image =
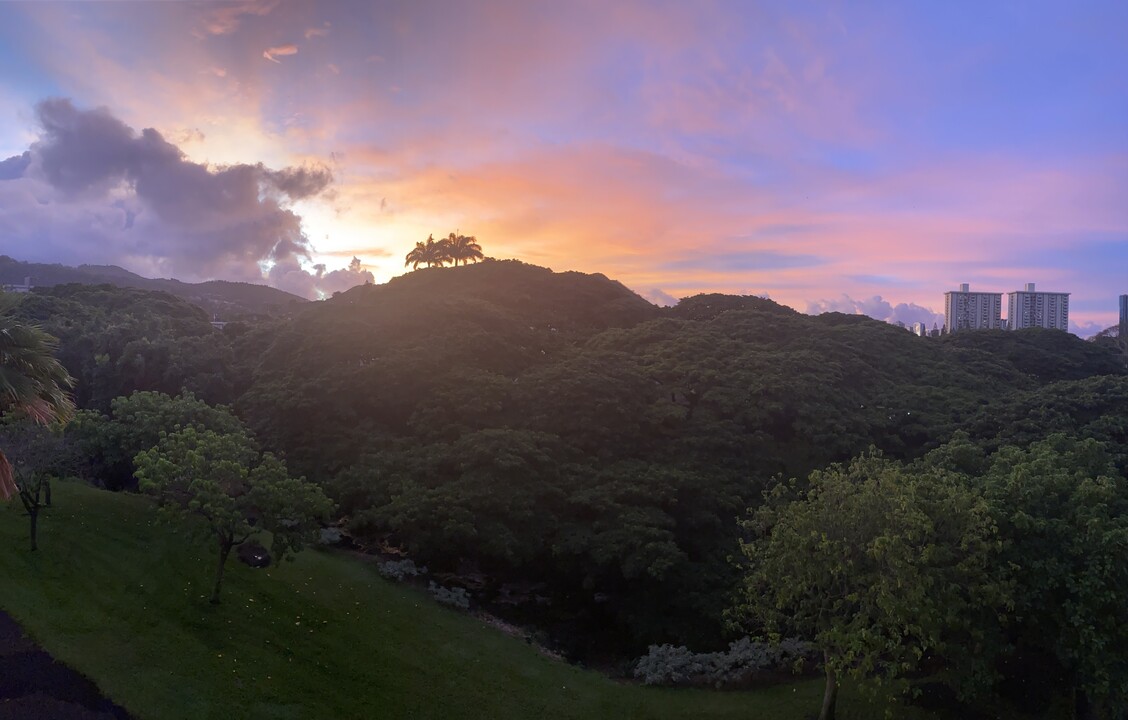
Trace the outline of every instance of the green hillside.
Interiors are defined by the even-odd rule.
[[[1113,348],[1054,331],[987,332],[926,339],[869,318],[831,313],[813,318],[761,298],[701,294],[667,309],[655,307],[605,276],[551,270],[514,261],[493,261],[462,267],[421,269],[382,285],[361,286],[267,324],[234,323],[216,332],[199,309],[168,294],[104,286],[62,286],[28,296],[15,312],[61,338],[59,356],[76,379],[79,405],[106,413],[113,398],[138,390],[190,391],[209,403],[232,403],[263,445],[333,495],[352,534],[369,546],[396,545],[435,570],[477,577],[482,601],[491,602],[507,583],[538,584],[552,605],[514,608],[522,618],[545,629],[555,647],[577,661],[609,652],[636,656],[657,641],[715,650],[728,641],[722,615],[740,571],[727,559],[737,554],[738,520],[780,478],[797,477],[876,447],[895,459],[915,459],[964,430],[985,449],[1040,439],[1051,431],[1097,437],[1128,467],[1128,440],[1117,405],[1128,392],[1124,356]],[[114,487],[129,486],[129,475],[111,478],[97,468],[89,474]]]
[[[790,720],[806,717],[819,701],[822,684],[814,680],[747,692],[674,691],[631,686],[543,657],[531,647],[468,616],[439,607],[423,592],[385,582],[360,557],[308,551],[291,563],[261,571],[232,563],[223,606],[210,606],[205,599],[211,557],[157,521],[149,500],[68,483],[56,487],[55,505],[44,520],[39,553],[22,551],[26,521],[13,504],[0,511],[0,535],[7,550],[0,554],[0,602],[49,652],[93,679],[107,695],[143,720],[382,718],[546,718],[748,718]],[[877,718],[881,710],[849,694],[843,701],[842,718]],[[896,717],[927,717],[902,707]]]
[[[230,345],[210,323],[208,314],[197,306],[165,292],[101,285],[65,284],[24,294],[15,310],[16,317],[39,326],[61,340],[57,356],[77,382],[74,392],[79,407],[106,410],[112,398],[139,390],[156,390],[175,394],[186,388],[213,402],[232,402],[240,375]],[[231,326],[229,338],[236,337],[246,326],[240,322]]]
[[[656,309],[605,276],[558,273],[512,261],[415,271],[383,286],[365,286],[309,307],[292,320],[260,335],[259,358],[235,407],[266,446],[284,451],[291,466],[329,487],[354,533],[373,545],[388,541],[442,571],[484,572],[492,587],[511,581],[543,583],[556,600],[550,611],[531,609],[570,656],[581,660],[602,645],[637,654],[653,641],[716,647],[722,640],[721,614],[735,578],[736,521],[780,477],[797,477],[876,447],[897,459],[915,459],[965,429],[988,441],[999,431],[988,422],[998,407],[1021,414],[1048,383],[1124,377],[1124,360],[1116,352],[1061,332],[986,333],[926,339],[870,318],[832,313],[812,318],[762,298],[706,295],[686,299],[671,309]],[[599,640],[577,646],[577,636]]]
[[[323,489],[337,503],[339,523],[361,547],[406,555],[510,621],[534,627],[549,646],[575,663],[619,666],[662,642],[713,652],[741,635],[764,635],[762,620],[745,618],[734,628],[731,611],[749,567],[739,565],[742,540],[771,529],[740,523],[765,504],[765,491],[813,482],[814,472],[877,450],[913,478],[938,462],[978,496],[1009,481],[1006,462],[1058,433],[1040,453],[1069,464],[1085,453],[1064,450],[1082,438],[1100,442],[1092,450],[1112,465],[1082,465],[1043,508],[1010,507],[1011,493],[990,496],[1001,542],[991,558],[1007,586],[1026,587],[1027,608],[1020,612],[1001,594],[976,630],[993,639],[981,652],[995,664],[989,695],[1041,713],[1057,696],[1027,689],[1080,687],[1105,692],[1076,658],[1104,668],[1107,626],[1061,640],[1045,628],[1080,603],[1102,619],[1101,598],[1123,594],[1116,578],[1080,581],[1072,564],[1046,582],[1061,584],[1062,596],[1046,591],[1027,573],[1021,528],[1010,516],[1035,511],[1064,534],[1039,554],[1070,547],[1092,500],[1065,492],[1089,479],[1104,488],[1128,470],[1128,370],[1120,349],[1055,331],[984,332],[925,339],[867,317],[830,313],[812,318],[761,298],[704,295],[686,299],[673,308],[656,308],[605,276],[551,271],[515,261],[493,261],[471,266],[419,270],[384,285],[359,287],[265,324],[233,323],[216,332],[199,309],[166,294],[104,286],[64,286],[26,296],[14,312],[61,337],[59,356],[78,380],[77,399],[87,409],[65,433],[80,475],[109,487],[132,487],[132,469],[122,439],[143,437],[117,397],[137,390],[192,391],[200,401],[231,404],[259,443]],[[925,658],[923,672],[952,671],[937,683],[955,693],[961,679],[958,659],[948,653]],[[173,408],[199,400],[147,398]],[[298,564],[336,562],[316,554]],[[1074,588],[1099,588],[1076,599]]]

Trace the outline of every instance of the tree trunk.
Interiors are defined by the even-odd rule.
[[[41,485],[37,485],[34,494],[25,486],[19,489],[19,497],[29,517],[29,525],[30,547],[31,551],[37,551],[37,528],[38,514],[41,506],[39,501]]]
[[[829,663],[829,653],[824,652],[824,666],[826,677],[826,682],[822,707],[819,716],[819,720],[835,720],[835,712],[838,687],[837,678]]]
[[[50,480],[43,480],[44,496],[44,506],[50,508],[51,504],[52,493]]]
[[[226,561],[233,545],[230,540],[221,539],[219,543],[218,563],[215,575],[215,580],[210,599],[210,604],[217,604],[220,602],[219,597]]]
[[[30,522],[30,547],[31,551],[37,551],[37,531],[38,507],[33,508],[28,511]]]

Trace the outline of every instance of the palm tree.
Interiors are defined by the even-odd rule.
[[[475,262],[483,258],[481,247],[476,241],[475,236],[464,236],[451,233],[447,239],[449,246],[449,253],[454,265],[458,265],[460,259],[463,265],[472,260]]]
[[[45,425],[55,421],[65,422],[74,412],[74,403],[66,389],[73,387],[74,381],[53,354],[57,346],[56,340],[38,328],[22,324],[9,316],[0,315],[0,414],[16,413],[25,415],[34,421]],[[13,469],[7,458],[0,451],[0,495],[5,501],[20,491],[15,483]]]
[[[449,238],[444,238],[436,242],[431,234],[425,242],[416,242],[414,249],[407,254],[405,264],[412,264],[413,269],[417,269],[420,264],[424,264],[428,267],[441,266],[451,260]]]
[[[420,264],[429,264],[427,258],[427,248],[423,242],[416,242],[413,250],[406,255],[405,265],[412,264],[413,270],[417,269]],[[428,241],[433,243],[433,238],[429,237]]]
[[[452,259],[450,252],[450,242],[449,238],[444,238],[438,241],[434,241],[432,237],[429,237],[427,245],[431,249],[433,262],[440,267]]]

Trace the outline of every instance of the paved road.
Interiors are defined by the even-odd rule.
[[[95,684],[70,668],[56,661],[25,635],[17,623],[7,614],[0,611],[0,720],[132,720],[131,716],[120,707],[104,698]]]

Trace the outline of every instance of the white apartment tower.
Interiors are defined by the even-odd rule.
[[[950,333],[970,329],[1001,329],[1001,293],[969,292],[969,284],[962,283],[959,291],[949,291],[945,293],[945,319],[946,331]]]
[[[1069,293],[1047,292],[1035,292],[1035,283],[1027,283],[1024,290],[1008,292],[1008,328],[1014,330],[1035,327],[1068,331]]]

